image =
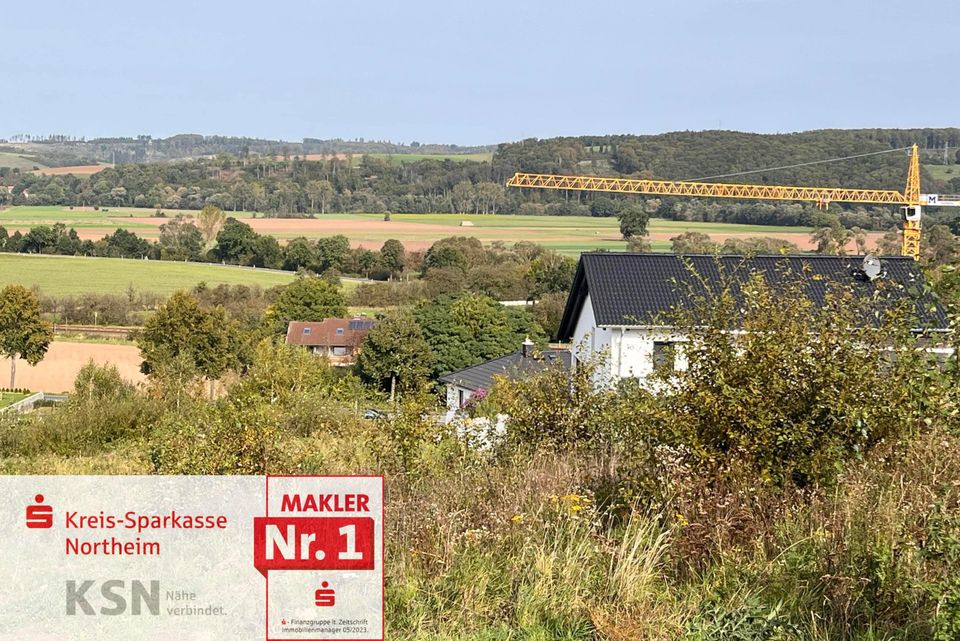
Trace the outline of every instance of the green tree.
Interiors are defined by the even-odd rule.
[[[947,225],[939,224],[933,224],[923,229],[923,236],[921,245],[924,259],[930,263],[937,264],[950,264],[956,261],[960,250],[960,244]]]
[[[288,242],[284,250],[284,256],[283,269],[293,271],[298,271],[302,269],[309,269],[316,265],[317,261],[317,253],[314,244],[308,239],[304,237],[299,237],[293,239]]]
[[[627,239],[627,251],[639,253],[649,253],[653,251],[651,243],[649,239],[644,237],[637,237],[635,236]]]
[[[624,239],[629,239],[633,237],[644,236],[647,234],[647,227],[649,216],[640,203],[630,202],[624,204],[621,208],[618,215],[621,234]]]
[[[210,382],[210,393],[212,398],[214,391],[214,384],[228,369],[237,365],[240,342],[239,335],[235,322],[228,318],[223,308],[219,306],[211,309],[203,308],[196,298],[184,292],[175,292],[147,322],[137,338],[143,361],[143,370],[150,374],[157,365],[185,355],[195,366],[197,371]]]
[[[845,255],[847,245],[853,236],[853,233],[842,226],[838,223],[834,223],[832,226],[819,228],[811,234],[811,239],[816,245],[816,249],[817,253],[827,255]]]
[[[681,254],[709,254],[716,253],[718,249],[717,245],[713,243],[708,235],[703,233],[690,231],[681,234],[670,239],[672,244],[671,249],[674,253]]]
[[[452,191],[452,199],[455,210],[459,213],[469,213],[476,210],[477,196],[476,191],[473,184],[468,180],[462,180],[455,185]]]
[[[857,249],[857,253],[864,256],[867,252],[867,236],[865,230],[859,227],[855,226],[850,229],[850,230]]]
[[[150,242],[139,237],[134,233],[119,227],[114,233],[103,238],[105,245],[104,254],[111,257],[134,258],[141,258],[149,254],[151,247]]]
[[[182,215],[178,215],[169,222],[159,227],[159,243],[161,250],[161,257],[165,260],[191,260],[199,257],[204,244],[204,238],[202,232],[191,222]]]
[[[259,236],[249,225],[230,217],[223,225],[221,230],[216,234],[216,243],[213,249],[213,253],[215,257],[226,262],[245,265],[250,263],[256,253],[256,242]]]
[[[422,273],[425,275],[428,271],[433,270],[449,268],[457,268],[461,270],[466,270],[467,266],[466,258],[461,250],[455,247],[446,245],[439,246],[436,242],[427,252],[424,257]]]
[[[606,196],[599,196],[594,198],[590,208],[591,215],[597,217],[612,217],[618,215],[620,208],[618,202]]]
[[[276,301],[267,312],[267,316],[272,322],[277,333],[285,333],[289,321],[321,321],[327,318],[343,317],[347,315],[346,300],[340,288],[321,278],[312,276],[303,276],[282,289]]]
[[[548,337],[556,337],[560,326],[567,299],[567,293],[561,293],[548,293],[539,298],[533,307],[533,318],[543,329]]]
[[[257,267],[262,267],[272,269],[279,269],[283,263],[283,250],[274,236],[268,235],[258,235],[253,241],[250,246],[251,254],[244,264]]]
[[[399,240],[393,239],[388,239],[384,243],[380,251],[380,262],[384,270],[389,273],[391,278],[402,273],[406,263],[406,252],[404,246]]]
[[[317,204],[319,204],[320,213],[325,215],[328,204],[334,193],[333,185],[327,180],[315,180],[307,183],[305,189],[310,201],[310,210],[315,212]]]
[[[534,259],[530,264],[529,277],[532,282],[531,298],[537,298],[548,293],[565,293],[570,289],[577,267],[577,261],[571,257],[564,256],[552,251],[548,251]]]
[[[21,358],[31,365],[35,365],[43,359],[53,336],[51,324],[42,319],[40,304],[35,294],[26,288],[18,285],[9,285],[0,290],[0,353],[11,360],[10,379],[10,388],[14,389],[16,385],[16,362]]]
[[[433,368],[431,351],[414,316],[408,310],[398,310],[387,315],[370,331],[362,345],[355,367],[358,374],[363,380],[389,391],[391,401],[395,401],[396,393],[415,389],[424,383]]]
[[[320,273],[332,268],[338,270],[342,270],[349,257],[350,249],[350,241],[345,235],[336,235],[334,236],[321,238],[316,241],[317,259],[317,264],[316,271]]]
[[[506,308],[490,297],[474,294],[465,294],[457,297],[444,296],[434,300],[420,303],[414,310],[414,314],[423,331],[424,336],[435,359],[434,374],[438,375],[457,370],[517,350],[526,336],[536,341],[542,340],[542,329],[535,323],[527,309]]]

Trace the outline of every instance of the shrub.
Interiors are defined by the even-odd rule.
[[[801,484],[835,478],[844,461],[858,456],[884,439],[894,438],[918,428],[936,405],[942,387],[938,382],[937,366],[909,330],[918,324],[904,304],[896,303],[897,292],[883,289],[889,282],[880,281],[876,300],[866,303],[850,290],[828,290],[822,308],[811,301],[803,289],[804,275],[793,275],[790,283],[774,287],[755,275],[735,297],[731,285],[701,295],[690,312],[679,314],[673,324],[679,335],[690,337],[682,350],[689,366],[682,372],[661,372],[659,383],[662,393],[652,420],[659,440],[688,449],[699,464],[729,468],[744,464],[766,482],[781,484],[788,480]]]

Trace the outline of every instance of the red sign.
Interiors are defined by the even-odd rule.
[[[254,519],[254,565],[260,573],[267,577],[267,570],[374,570],[374,519],[369,517],[262,517]]]

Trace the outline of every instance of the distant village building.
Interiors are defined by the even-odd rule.
[[[691,306],[691,292],[705,293],[708,287],[714,290],[724,282],[742,283],[758,272],[770,286],[803,279],[804,292],[815,305],[823,306],[829,284],[848,286],[858,295],[870,298],[884,280],[899,284],[898,295],[913,297],[924,326],[915,330],[934,334],[948,330],[948,320],[942,307],[929,295],[923,294],[923,276],[918,264],[909,257],[884,257],[875,265],[876,273],[867,275],[863,257],[805,255],[745,256],[720,256],[609,252],[605,253],[586,253],[581,256],[558,332],[557,341],[572,343],[573,363],[603,354],[608,369],[601,375],[610,380],[629,378],[645,379],[662,368],[674,371],[686,369],[683,346],[689,339],[665,323],[673,309]],[[939,346],[934,339],[931,351],[946,354],[953,353],[949,347]]]
[[[470,399],[491,389],[497,377],[505,377],[510,380],[535,374],[557,364],[566,369],[570,369],[570,351],[561,349],[537,350],[532,342],[527,338],[520,350],[440,377],[439,382],[446,385],[446,398],[448,410],[454,411],[462,408]]]
[[[334,366],[349,366],[354,364],[361,345],[376,322],[372,319],[361,317],[353,318],[329,318],[319,322],[290,321],[286,337],[287,344],[306,347],[315,354],[326,356]]]

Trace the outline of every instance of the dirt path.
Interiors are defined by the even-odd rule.
[[[139,350],[135,345],[84,343],[54,341],[50,346],[44,360],[35,366],[30,366],[24,361],[18,359],[17,366],[16,387],[36,391],[54,393],[67,392],[72,390],[77,375],[81,368],[91,360],[98,364],[114,364],[125,380],[134,383],[145,382],[146,378],[139,370],[141,360]],[[9,386],[10,359],[0,359],[0,386]]]

